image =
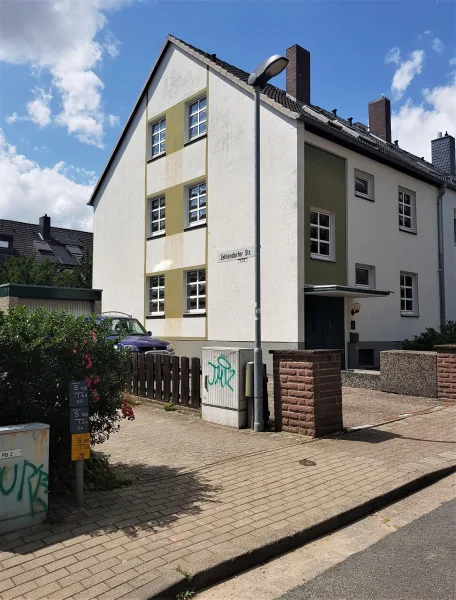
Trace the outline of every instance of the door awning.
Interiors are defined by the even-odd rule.
[[[305,285],[304,290],[305,295],[335,296],[336,297],[367,298],[384,297],[389,295],[393,292],[387,291],[367,288],[336,285]]]

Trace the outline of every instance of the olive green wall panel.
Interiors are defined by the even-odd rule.
[[[305,224],[304,228],[305,242],[305,284],[322,285],[329,284],[346,285],[347,271],[346,240],[346,183],[345,160],[342,158],[309,144],[305,144],[304,161]],[[335,213],[335,261],[326,261],[311,258],[310,247],[310,207],[323,209]]]

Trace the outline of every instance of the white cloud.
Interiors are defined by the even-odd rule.
[[[21,118],[15,111],[14,113],[6,118],[7,123],[12,124],[19,120],[21,120]]]
[[[454,57],[449,60],[449,65],[451,66],[455,66],[456,64],[456,57]]]
[[[35,95],[35,99],[29,102],[27,106],[28,119],[39,125],[41,127],[47,126],[51,121],[51,110],[49,107],[49,103],[52,98],[52,92],[45,92],[42,88],[36,87],[33,91]]]
[[[98,42],[97,37],[107,24],[106,11],[117,9],[124,5],[129,4],[134,0],[66,0],[24,1],[2,0],[0,4],[0,60],[14,64],[29,64],[36,75],[45,70],[50,72],[54,89],[61,97],[63,109],[56,117],[56,122],[65,127],[81,141],[102,147],[103,129],[105,122],[101,96],[103,83],[94,71],[101,64],[104,52],[113,57],[117,55],[119,43],[111,32],[107,31],[103,42]],[[37,102],[37,98],[28,104],[32,106],[29,116],[42,127],[50,121],[50,114],[45,109],[46,104]],[[11,115],[9,123],[19,119]]]
[[[391,88],[394,99],[399,100],[416,75],[421,73],[425,54],[423,50],[416,50],[411,53],[410,59],[401,63],[394,75]]]
[[[3,218],[23,221],[38,222],[39,217],[46,213],[51,216],[53,225],[84,230],[92,230],[92,209],[86,205],[92,191],[94,182],[94,174],[83,169],[77,169],[66,164],[62,161],[50,168],[43,168],[36,162],[18,153],[15,147],[7,143],[4,133],[0,128],[0,180],[2,184],[2,192],[0,196],[0,213]],[[83,184],[75,182],[72,174],[85,181]]]
[[[115,115],[110,114],[108,115],[107,116],[108,122],[111,127],[114,127],[119,126],[120,122],[120,121],[119,117]]]
[[[385,63],[387,64],[392,63],[399,64],[400,60],[400,49],[397,47],[392,47],[388,52],[385,57]]]
[[[456,79],[448,85],[422,90],[423,102],[415,103],[410,99],[397,111],[392,113],[392,127],[393,139],[398,139],[401,147],[419,156],[423,156],[430,161],[431,157],[431,140],[435,138],[438,131],[448,131],[451,135],[456,135]]]
[[[443,54],[442,53],[444,49],[444,45],[443,42],[440,38],[436,37],[433,40],[432,45],[432,49],[439,54]]]

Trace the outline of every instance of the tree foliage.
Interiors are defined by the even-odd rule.
[[[92,288],[92,254],[86,251],[82,256],[80,264],[70,269],[66,268],[61,264],[46,260],[40,263],[36,263],[32,257],[12,257],[0,263],[0,285],[8,283],[52,286],[67,287]]]
[[[404,350],[432,351],[436,345],[451,344],[456,344],[456,322],[450,320],[444,325],[438,329],[430,328],[426,328],[425,331],[418,335],[414,336],[413,340],[405,340],[402,345]]]
[[[125,387],[127,358],[123,351],[115,349],[112,340],[107,339],[109,322],[96,323],[95,318],[76,317],[66,312],[48,312],[40,308],[30,314],[25,307],[16,307],[5,314],[0,311],[0,425],[10,425],[37,422],[50,424],[50,481],[67,481],[71,478],[68,391],[71,380],[88,380],[90,390],[89,403],[91,442],[96,445],[106,440],[117,428],[123,401],[123,392]]]

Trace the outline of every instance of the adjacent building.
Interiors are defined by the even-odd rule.
[[[369,126],[315,106],[310,101],[310,53],[298,44],[288,49],[286,92],[267,84],[261,95],[261,191],[262,315],[264,351],[276,348],[343,348],[346,367],[378,366],[379,350],[398,347],[401,341],[456,315],[456,212],[455,138],[441,134],[432,143],[432,164],[407,152],[391,139],[390,101],[385,97],[369,104]],[[103,289],[103,309],[125,311],[140,319],[157,336],[171,340],[178,354],[199,355],[203,346],[252,346],[254,337],[253,200],[254,196],[253,95],[246,72],[169,35],[89,202],[94,208],[94,286]]]

